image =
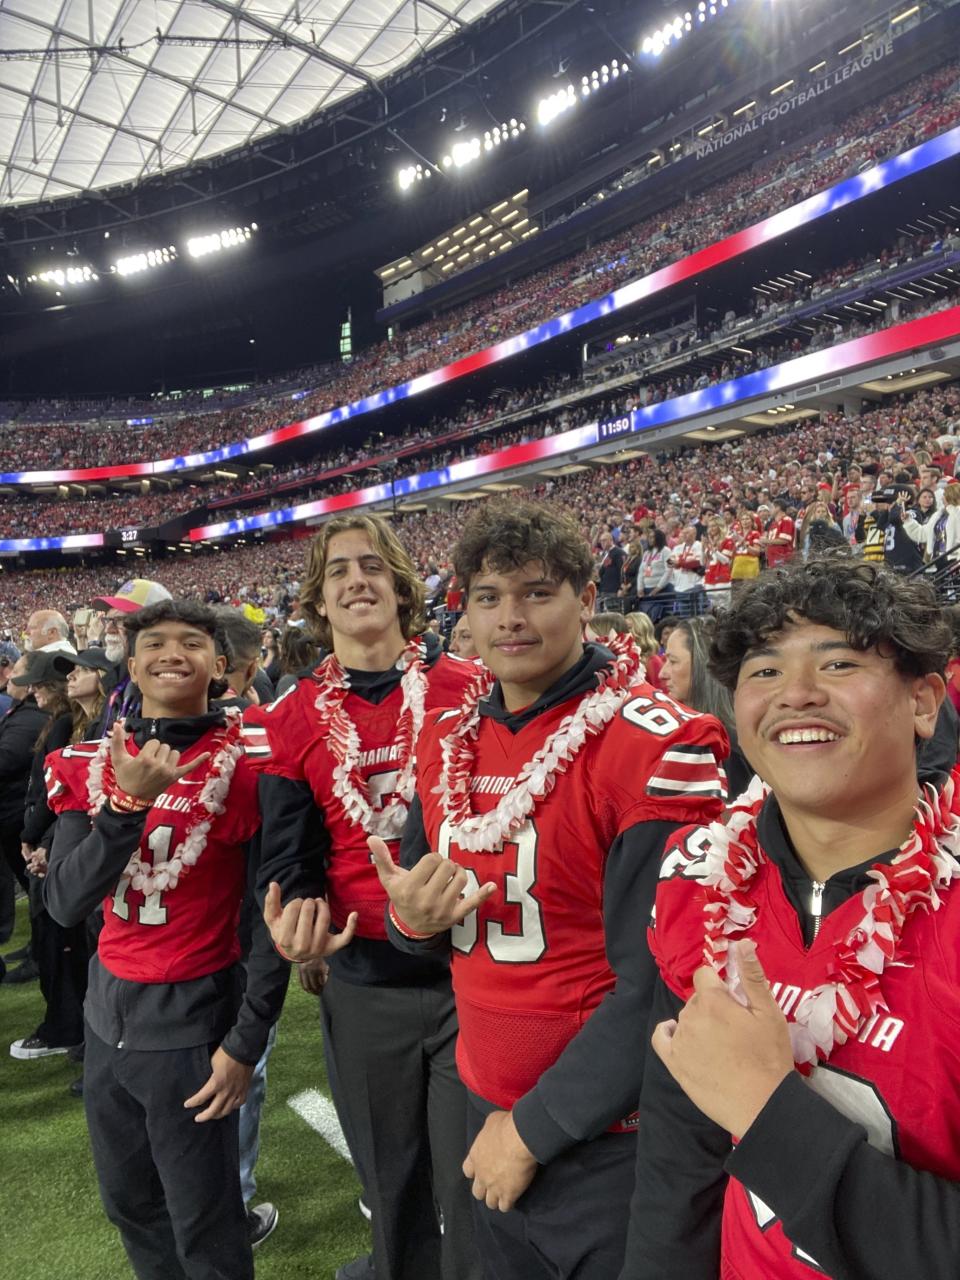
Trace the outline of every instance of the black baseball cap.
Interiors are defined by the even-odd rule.
[[[59,678],[63,679],[76,667],[99,671],[101,678],[101,684],[107,694],[117,685],[119,678],[117,665],[108,659],[103,648],[91,647],[80,651],[74,655],[62,651],[51,655]]]
[[[18,687],[45,684],[64,681],[65,677],[54,665],[55,651],[30,651],[27,660],[27,669],[21,674],[10,678],[10,683]]]

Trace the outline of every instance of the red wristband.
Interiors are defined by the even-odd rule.
[[[124,813],[133,813],[144,812],[153,807],[153,802],[127,793],[116,786],[110,793],[108,799],[110,806],[115,812]]]
[[[389,918],[399,932],[405,937],[411,940],[423,940],[437,936],[433,933],[422,933],[412,930],[409,926],[404,923],[398,915],[392,902],[390,902],[388,910]]]

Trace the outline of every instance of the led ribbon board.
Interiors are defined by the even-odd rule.
[[[566,432],[463,461],[441,469],[411,475],[363,489],[278,510],[191,529],[187,536],[192,541],[212,540],[267,529],[310,518],[333,515],[339,511],[410,498],[460,482],[472,481],[537,461],[553,460],[576,450],[592,447],[611,437],[603,428],[616,424],[615,438],[627,437],[799,385],[960,336],[960,305],[723,383],[636,410],[609,422],[588,424]]]
[[[105,540],[104,533],[78,534],[62,536],[9,539],[0,538],[0,554],[8,554],[77,548],[92,548],[103,547]]]
[[[205,452],[145,463],[87,469],[0,473],[1,484],[68,482],[155,475],[173,471],[216,465],[306,436],[446,384],[581,327],[653,295],[834,212],[843,207],[960,154],[960,125],[946,132],[734,234],[574,310],[412,380],[316,416],[246,440],[236,442]]]

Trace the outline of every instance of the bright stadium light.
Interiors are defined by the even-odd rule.
[[[444,169],[449,170],[461,169],[475,162],[484,153],[489,153],[510,140],[519,138],[526,130],[526,122],[515,117],[500,123],[485,131],[481,137],[477,136],[467,140],[454,143],[443,157],[441,162]]]
[[[220,231],[190,238],[186,243],[187,252],[191,257],[198,258],[246,243],[258,229],[256,222],[247,226],[230,228]]]
[[[539,124],[544,127],[548,126],[557,117],[575,106],[578,101],[574,84],[570,84],[566,87],[540,100],[537,106],[537,119]]]
[[[673,44],[679,41],[693,30],[694,23],[703,24],[721,14],[731,4],[733,0],[699,0],[696,9],[675,16],[659,28],[647,34],[641,42],[640,51],[644,56],[658,58]]]
[[[173,245],[164,247],[151,249],[116,259],[111,269],[118,274],[122,276],[134,275],[166,264],[178,258],[177,249]]]
[[[46,284],[60,288],[67,286],[80,285],[99,278],[96,272],[89,266],[70,266],[65,268],[52,268],[26,277],[27,282]]]
[[[410,165],[397,172],[398,185],[402,191],[407,190],[417,182],[430,178],[432,173],[430,166],[418,163],[414,165]]]
[[[580,94],[582,98],[588,97],[593,93],[597,92],[629,71],[629,65],[626,61],[622,62],[614,58],[609,65],[605,64],[601,68],[596,68],[588,74],[581,77],[580,88]]]

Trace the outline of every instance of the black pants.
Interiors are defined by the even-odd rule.
[[[195,1110],[185,1110],[182,1103],[209,1079],[211,1045],[151,1052],[113,1048],[85,1027],[84,1102],[102,1200],[109,1219],[117,1227],[138,1280],[253,1280],[254,1270],[239,1177],[238,1111],[221,1120],[194,1123]]]
[[[332,1050],[332,1037],[329,1007],[323,1002],[322,994],[318,998],[328,1088],[348,1147],[356,1175],[361,1185],[364,1202],[369,1206],[367,1186],[368,1178],[363,1165],[364,1149],[352,1131],[351,1118],[339,1077],[337,1062]]]
[[[428,988],[361,986],[330,977],[322,995],[327,1050],[335,1061],[340,1105],[351,1145],[356,1145],[372,1219],[376,1280],[479,1280],[482,1274],[474,1242],[470,1190],[461,1168],[465,1153],[466,1095],[457,1073],[454,1059],[457,1025],[450,987]],[[443,1214],[444,1231],[439,1230],[437,1207]]]
[[[483,1202],[474,1201],[478,1249],[483,1261],[485,1280],[613,1280],[620,1272],[624,1260],[629,1208],[635,1178],[636,1136],[632,1134],[606,1134],[572,1148],[539,1170],[534,1180],[510,1212],[488,1209]],[[475,1105],[468,1106],[468,1145],[472,1143],[486,1119]]]
[[[86,990],[89,959],[85,924],[66,928],[58,924],[43,907],[41,899],[37,911],[32,917],[36,959],[40,973],[40,988],[46,1004],[44,1019],[35,1033],[50,1044],[57,1046],[73,1046],[82,1043],[84,1034],[83,1003]],[[30,894],[32,908],[42,886],[42,880],[31,876]]]
[[[0,823],[0,945],[6,943],[12,935],[15,925],[15,902],[16,886],[19,881],[22,888],[27,889],[27,875],[21,852],[20,832],[22,823]]]

